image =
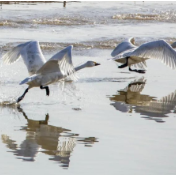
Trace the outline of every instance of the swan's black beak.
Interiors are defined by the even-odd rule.
[[[95,63],[95,66],[102,65],[99,63]]]

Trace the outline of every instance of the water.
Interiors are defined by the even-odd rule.
[[[129,37],[135,37],[137,45],[151,40],[164,39],[170,43],[176,41],[175,35],[176,7],[176,2],[68,2],[65,9],[62,3],[39,3],[3,4],[0,13],[1,55],[18,44],[30,40],[39,40],[42,50],[47,59],[66,46],[73,44],[73,62],[75,66],[90,60],[100,62],[102,66],[81,70],[78,74],[79,80],[75,82],[57,83],[50,86],[51,95],[47,97],[44,90],[37,88],[31,89],[20,104],[16,104],[15,100],[22,94],[27,86],[18,83],[29,75],[22,60],[9,66],[1,63],[0,78],[0,114],[1,120],[0,131],[1,137],[0,148],[1,174],[176,174],[175,162],[176,144],[176,113],[175,109],[176,101],[176,87],[175,80],[176,72],[165,66],[157,60],[147,60],[148,69],[145,75],[129,72],[127,68],[122,70],[117,68],[115,63],[107,60],[116,45]]]

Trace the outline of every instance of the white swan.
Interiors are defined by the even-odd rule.
[[[134,38],[129,38],[129,39],[121,43],[112,51],[111,56],[114,57],[113,60],[120,63],[122,63],[124,64],[117,67],[119,68],[123,68],[129,66],[129,71],[134,71],[140,73],[145,73],[145,70],[135,70],[137,69],[132,70],[131,67],[133,65],[144,69],[145,66],[146,68],[146,63],[145,61],[150,58],[151,59],[158,59],[164,63],[166,65],[172,68],[173,69],[175,69],[176,65],[176,51],[172,48],[175,48],[176,44],[176,42],[174,42],[171,46],[166,42],[163,40],[154,41],[143,44],[142,45],[138,47],[134,45]]]
[[[46,95],[50,96],[49,95],[49,88],[47,85],[63,79],[67,77],[67,76],[71,76],[73,79],[77,79],[76,78],[75,72],[83,68],[96,66],[101,64],[92,61],[88,61],[84,64],[75,68],[74,67],[72,63],[72,58],[71,51],[73,47],[74,46],[69,46],[57,53],[50,59],[46,62],[46,61],[43,55],[38,41],[32,41],[21,44],[15,47],[11,50],[6,53],[2,58],[5,63],[10,64],[14,62],[20,58],[20,56],[22,57],[25,64],[28,70],[30,76],[22,81],[20,84],[28,84],[29,86],[25,91],[22,96],[21,95],[16,102],[20,102],[31,87],[39,87],[42,89],[46,89]]]

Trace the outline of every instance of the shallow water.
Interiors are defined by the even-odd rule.
[[[0,132],[1,136],[0,147],[1,174],[134,174],[176,174],[175,162],[176,144],[176,113],[175,109],[176,101],[176,85],[175,80],[176,72],[156,60],[147,60],[148,69],[145,75],[132,73],[126,69],[120,70],[114,62],[108,60],[111,52],[116,45],[128,37],[135,37],[137,45],[151,40],[164,39],[170,43],[176,40],[175,34],[176,8],[176,2],[69,2],[64,9],[62,3],[4,4],[0,10],[1,55],[18,44],[30,40],[39,40],[43,52],[47,59],[66,46],[73,44],[73,64],[77,65],[90,60],[100,62],[101,66],[83,70],[78,73],[79,80],[75,82],[57,83],[50,86],[51,95],[47,97],[44,91],[37,88],[31,89],[20,104],[16,104],[15,100],[21,95],[27,86],[19,84],[28,74],[22,60],[10,65],[1,64],[0,77],[0,115],[1,119]]]

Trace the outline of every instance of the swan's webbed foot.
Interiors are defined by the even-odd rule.
[[[19,103],[24,97],[25,96],[21,96],[17,99],[17,103]]]
[[[133,71],[139,73],[145,73],[147,71],[143,70],[131,69],[129,66],[129,71]]]
[[[119,68],[123,68],[128,66],[128,58],[130,57],[126,57],[126,63],[119,66],[117,67]]]
[[[40,89],[46,89],[46,94],[48,97],[50,93],[49,88],[48,86],[42,87],[44,86],[40,86]]]
[[[118,66],[118,68],[123,68],[128,66],[126,62],[125,64]]]
[[[145,73],[147,71],[143,70],[139,70],[136,72],[141,73]]]

